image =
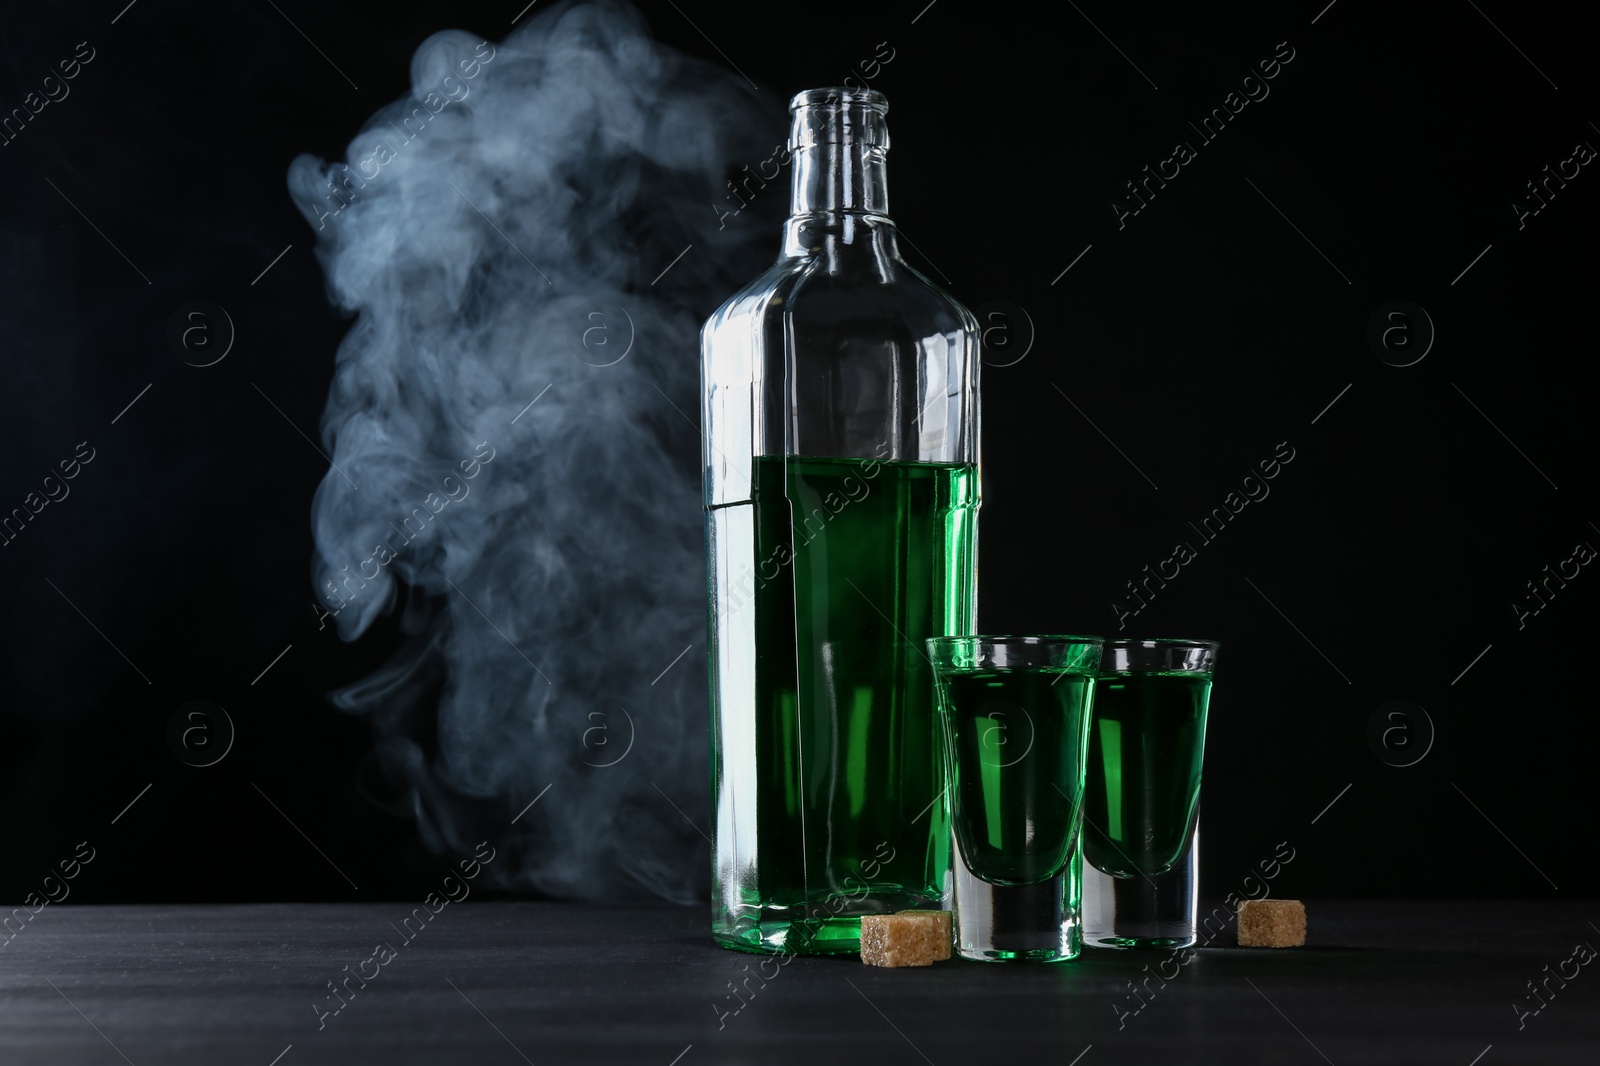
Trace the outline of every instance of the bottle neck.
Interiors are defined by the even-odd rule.
[[[890,143],[885,118],[887,103],[880,94],[871,91],[817,90],[799,94],[790,108],[793,115],[790,142],[792,157],[790,215],[784,230],[785,256],[846,255],[850,246],[863,245],[873,250],[875,258],[896,257],[893,226],[888,217],[886,154]]]
[[[886,151],[879,145],[843,143],[820,143],[796,151],[793,156],[790,218],[822,212],[888,215]]]

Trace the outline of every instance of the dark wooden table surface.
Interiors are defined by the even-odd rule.
[[[951,962],[920,970],[880,970],[847,958],[768,961],[763,985],[759,958],[719,950],[708,940],[705,908],[470,902],[446,906],[408,943],[399,932],[409,904],[45,907],[0,952],[0,1063],[280,1066],[431,1063],[536,1064],[579,1062],[696,1066],[712,1062],[946,1064],[1008,1060],[1101,1066],[1108,1063],[1437,1064],[1444,1066],[1600,1063],[1600,972],[1581,963],[1600,942],[1600,903],[1310,903],[1310,945],[1285,951],[1209,948],[1181,967],[1162,953],[1087,952],[1074,962],[1044,967]],[[350,980],[341,1010],[328,985],[358,971],[375,977]],[[1175,978],[1150,978],[1135,1000],[1130,985],[1159,970]],[[380,941],[395,952],[386,964],[371,960]]]

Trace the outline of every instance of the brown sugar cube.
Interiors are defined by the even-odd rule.
[[[924,915],[928,920],[930,926],[927,935],[931,938],[935,961],[950,960],[952,951],[952,915],[950,911],[907,911],[900,913]]]
[[[1296,947],[1305,945],[1306,925],[1305,908],[1300,900],[1288,900],[1263,899],[1243,901],[1238,912],[1237,929],[1239,947]]]
[[[908,911],[894,914],[863,916],[861,920],[860,954],[863,964],[886,967],[930,966],[933,962],[950,958],[950,916],[948,912]]]

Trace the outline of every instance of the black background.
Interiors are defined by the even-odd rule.
[[[780,129],[789,93],[841,81],[889,45],[895,57],[870,82],[891,98],[891,203],[915,264],[981,314],[995,350],[983,381],[982,629],[1116,633],[1123,586],[1188,540],[1199,553],[1121,632],[1223,640],[1207,756],[1204,865],[1207,892],[1222,895],[1285,840],[1298,852],[1276,895],[1568,897],[1593,884],[1591,577],[1586,569],[1520,628],[1511,604],[1529,580],[1600,538],[1593,498],[1590,373],[1597,189],[1589,165],[1520,229],[1511,201],[1582,141],[1600,145],[1589,43],[1569,8],[1361,3],[1140,7],[965,3],[738,5],[682,0],[643,7],[658,38],[755,79]],[[395,640],[384,628],[348,646],[311,618],[309,504],[327,463],[286,421],[315,434],[344,322],[328,307],[311,231],[289,201],[283,175],[300,151],[336,158],[369,114],[406,90],[411,51],[439,28],[503,38],[522,4],[226,3],[109,2],[13,10],[6,23],[0,111],[9,112],[85,39],[97,56],[0,156],[3,511],[9,512],[85,439],[97,457],[0,555],[5,647],[0,750],[0,898],[17,900],[86,837],[111,873],[77,882],[78,901],[413,898],[432,888],[441,868],[405,821],[361,793],[368,727],[328,708],[323,694],[372,670]],[[165,740],[172,710],[195,698],[225,706],[239,732],[229,758],[208,769],[182,765]],[[239,336],[227,360],[203,370],[182,364],[165,341],[169,316],[191,299],[227,307]],[[1388,366],[1365,339],[1372,312],[1395,298],[1425,307],[1438,336],[1419,364]],[[1368,722],[1391,699],[1425,707],[1437,736],[1419,763],[1392,767],[1368,743]],[[1211,145],[1189,130],[1282,42],[1295,56]],[[1190,529],[1285,441],[1295,457],[1207,546]],[[1182,140],[1199,156],[1121,228],[1111,204]],[[361,887],[359,892],[315,856],[264,793]]]

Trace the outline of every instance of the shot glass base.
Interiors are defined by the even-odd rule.
[[[1084,940],[1085,946],[1096,948],[1123,949],[1179,949],[1191,947],[1199,940],[1192,933],[1186,936],[1164,937],[1143,937],[1104,935],[1085,935]]]
[[[957,850],[953,857],[955,896],[955,953],[966,960],[990,962],[1064,962],[1079,956],[1083,943],[1079,904],[1080,859],[1076,854],[1063,873],[1045,883],[1023,886],[1000,886],[983,881],[967,869]]]
[[[1079,951],[1075,948],[1069,953],[1045,950],[1015,952],[1011,951],[995,950],[971,952],[959,951],[959,956],[970,961],[987,962],[1015,962],[1056,963],[1070,961],[1078,956]]]
[[[1185,852],[1172,870],[1152,876],[1113,877],[1085,863],[1083,871],[1083,941],[1088,947],[1116,949],[1179,949],[1193,946],[1198,940],[1196,923],[1198,898],[1199,830],[1197,819]]]

